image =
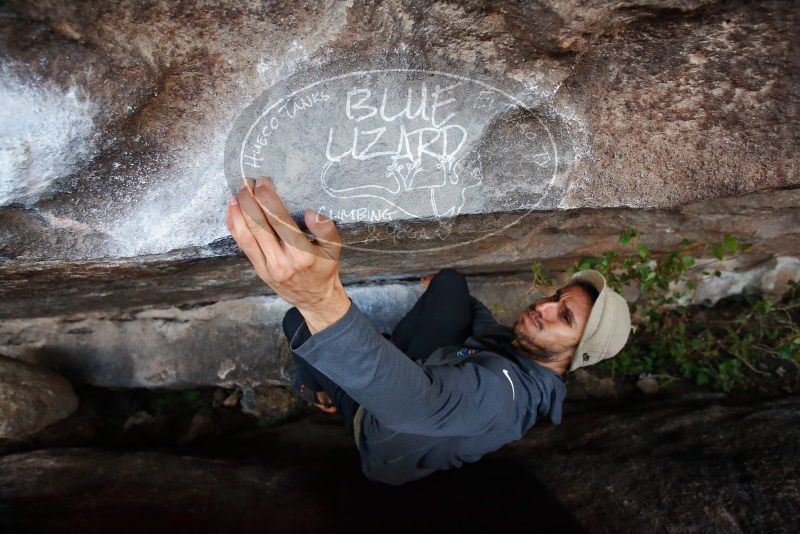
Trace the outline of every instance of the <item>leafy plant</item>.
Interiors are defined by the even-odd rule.
[[[540,262],[534,262],[531,267],[532,277],[531,285],[533,289],[539,286],[548,286],[553,283],[551,276],[544,269]]]
[[[199,398],[201,394],[199,390],[193,389],[188,390],[184,391],[183,395],[186,400],[191,402]]]
[[[797,284],[791,283],[790,289],[780,302],[772,304],[760,296],[743,294],[726,303],[737,310],[732,314],[692,305],[697,279],[722,275],[718,269],[712,272],[703,269],[716,261],[722,261],[748,249],[749,245],[740,243],[733,235],[725,235],[721,242],[701,244],[685,239],[675,248],[657,256],[640,240],[638,233],[631,229],[619,235],[619,242],[631,250],[624,253],[608,251],[601,255],[582,258],[572,270],[595,269],[605,276],[610,287],[628,298],[635,329],[628,344],[618,356],[598,364],[598,369],[628,375],[650,374],[672,381],[682,378],[697,384],[727,391],[740,387],[746,387],[753,376],[770,374],[763,369],[768,361],[792,361],[800,370],[800,329],[797,325],[800,305],[800,291]],[[697,257],[714,257],[702,264]]]

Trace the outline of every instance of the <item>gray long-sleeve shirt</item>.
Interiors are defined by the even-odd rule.
[[[566,389],[559,374],[534,362],[509,344],[514,339],[513,328],[499,324],[483,304],[472,296],[473,334],[462,345],[439,348],[424,360],[412,360],[379,333],[353,301],[346,314],[330,326],[312,336],[305,322],[290,340],[290,349],[340,386],[365,409],[360,436],[360,453],[363,473],[370,479],[396,485],[425,476],[437,470],[459,467],[522,437],[541,417],[548,416],[554,424],[559,424]]]

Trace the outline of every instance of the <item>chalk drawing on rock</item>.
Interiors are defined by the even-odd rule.
[[[454,71],[408,68],[384,68],[349,70],[344,65],[330,65],[313,72],[301,72],[267,91],[242,113],[226,143],[226,176],[232,191],[238,190],[242,177],[270,176],[293,216],[300,222],[305,208],[312,208],[342,224],[358,223],[372,224],[422,220],[438,222],[441,231],[414,235],[404,232],[404,238],[426,240],[430,250],[464,245],[455,241],[449,219],[460,215],[514,211],[521,213],[516,222],[552,196],[551,186],[560,171],[558,136],[551,131],[557,115],[530,108],[514,94],[521,92],[514,81],[464,75]],[[487,227],[485,237],[504,229]],[[369,250],[363,243],[344,245]]]
[[[385,112],[388,89],[384,88],[380,117],[384,124],[372,130],[362,131],[356,126],[353,131],[353,144],[342,154],[331,154],[335,128],[330,127],[326,152],[326,162],[322,169],[320,179],[323,190],[333,198],[378,198],[409,217],[418,218],[430,215],[440,217],[457,215],[463,206],[467,189],[481,185],[480,167],[465,167],[462,148],[466,145],[468,134],[466,128],[458,124],[437,124],[435,115],[425,118],[424,102],[416,114],[412,116],[407,110],[393,117],[387,117]],[[361,162],[375,158],[386,172],[362,175],[364,180],[354,183],[345,160],[351,159],[355,162]],[[399,129],[389,141],[394,149],[378,151],[373,148],[386,136],[390,136],[389,125],[402,115],[409,120],[422,116],[419,121],[428,124],[408,131],[404,122],[399,123]],[[355,93],[369,93],[368,88],[348,91],[348,117],[354,119],[350,97]],[[369,118],[378,112],[373,107],[369,114],[356,117],[356,121]],[[427,87],[424,83],[421,88],[422,95],[427,94]],[[434,94],[438,95],[442,89],[437,85]],[[369,140],[359,147],[362,137]],[[411,104],[411,90],[406,104]]]

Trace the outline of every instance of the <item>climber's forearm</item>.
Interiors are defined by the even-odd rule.
[[[337,321],[346,314],[351,304],[350,298],[347,295],[342,286],[337,284],[337,286],[330,295],[324,297],[317,303],[312,305],[308,304],[297,307],[305,320],[310,332],[314,334],[323,330]]]

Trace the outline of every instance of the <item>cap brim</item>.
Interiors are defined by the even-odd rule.
[[[594,335],[598,328],[605,304],[607,286],[605,277],[599,272],[595,270],[584,270],[574,274],[571,278],[571,281],[582,281],[591,284],[598,292],[598,297],[593,305],[586,323],[583,334],[575,351],[575,354],[570,366],[570,371],[575,370],[576,368],[595,363],[591,361],[586,362],[578,359],[583,357],[583,353],[588,347],[589,341]]]
[[[606,279],[601,273],[595,270],[586,270],[575,273],[571,278],[572,282],[577,280],[584,281],[591,284],[600,294],[606,287]]]

